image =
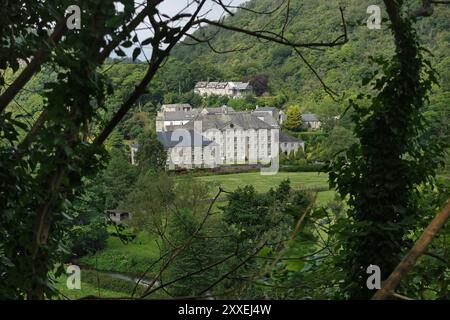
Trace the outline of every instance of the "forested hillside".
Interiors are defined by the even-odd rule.
[[[257,105],[266,105],[284,109],[291,105],[298,105],[302,111],[314,112],[321,116],[328,141],[323,141],[324,136],[317,138],[325,144],[320,149],[315,141],[308,146],[310,154],[317,154],[313,159],[326,160],[336,151],[333,145],[345,146],[351,138],[351,124],[347,116],[336,123],[335,118],[342,115],[348,104],[348,99],[367,91],[367,86],[361,85],[363,79],[376,69],[376,64],[370,62],[370,57],[390,57],[393,53],[393,44],[387,20],[383,19],[381,29],[369,30],[366,25],[367,15],[367,0],[345,1],[344,14],[349,40],[345,45],[317,50],[305,48],[300,52],[312,68],[307,65],[293,48],[281,45],[268,44],[249,36],[211,26],[197,31],[193,34],[196,39],[211,39],[210,44],[204,43],[192,45],[194,41],[189,38],[175,47],[173,54],[149,87],[148,93],[141,96],[138,103],[118,127],[125,140],[134,139],[142,132],[142,119],[151,118],[162,103],[190,103],[194,106],[218,106],[226,103],[238,110],[253,108]],[[420,18],[415,26],[423,45],[429,51],[426,56],[440,75],[440,87],[435,85],[427,114],[436,128],[440,130],[450,121],[449,103],[450,99],[450,59],[448,49],[450,42],[450,11],[437,8],[432,19]],[[341,1],[308,0],[304,1],[292,1],[288,23],[284,28],[285,36],[293,42],[330,42],[342,34],[339,6]],[[131,89],[145,72],[146,63],[134,63],[127,59],[121,60],[109,60],[104,70],[111,77],[115,91],[113,96],[108,99],[107,119],[127,97]],[[211,97],[204,99],[192,92],[196,81],[213,80],[257,80],[261,85],[259,89],[265,93],[238,99],[229,99],[225,97]],[[286,13],[280,9],[280,14],[271,15],[269,21],[266,15],[255,15],[250,11],[238,10],[234,16],[225,18],[225,24],[244,26],[252,31],[268,27],[272,30],[282,30],[286,20]],[[38,74],[16,100],[15,106],[21,114],[25,108],[32,115],[38,110],[41,103],[39,92],[44,86],[44,81],[51,81],[50,70]],[[269,12],[279,5],[281,1],[258,0],[247,2],[246,6],[252,11]],[[324,89],[317,76],[321,78],[327,87],[336,93],[333,99]],[[374,1],[382,6],[381,1]],[[317,72],[316,77],[311,68]],[[338,124],[340,128],[333,129]]]
[[[215,73],[209,74],[209,79],[223,80],[228,79],[240,80],[258,75],[267,76],[269,87],[269,94],[275,98],[266,101],[279,107],[291,103],[299,103],[305,108],[316,110],[318,105],[324,104],[329,100],[320,83],[293,49],[285,46],[272,44],[268,45],[248,36],[223,30],[218,31],[213,27],[208,27],[197,32],[194,36],[206,38],[214,34],[211,44],[218,51],[248,48],[248,50],[220,54],[212,51],[206,43],[194,46],[178,45],[174,53],[176,58],[192,65],[200,64],[206,68],[215,68]],[[391,56],[393,51],[392,37],[385,21],[380,30],[369,30],[366,25],[368,1],[362,0],[345,1],[345,14],[350,41],[344,45],[322,50],[305,49],[300,51],[323,80],[335,92],[349,96],[357,92],[363,78],[369,73],[368,64],[370,56]],[[286,37],[293,41],[300,42],[316,41],[321,42],[332,41],[340,35],[340,22],[339,1],[319,0],[315,1],[292,1],[290,22],[285,30]],[[444,92],[449,92],[450,66],[450,58],[448,52],[450,37],[450,12],[438,8],[433,19],[421,19],[416,25],[424,46],[435,56],[431,59],[442,77],[442,89],[436,89],[436,100],[444,99]],[[279,15],[269,22],[264,15],[252,20],[248,20],[252,15],[245,11],[239,11],[235,16],[225,19],[228,25],[246,25],[249,29],[258,30],[269,24],[272,27],[281,29],[286,19],[285,15]],[[269,11],[277,6],[280,1],[258,0],[246,4],[250,9],[258,11]],[[381,1],[373,1],[369,4],[378,4],[382,6]]]
[[[268,82],[267,92],[253,102],[283,108],[290,104],[300,104],[302,109],[325,114],[333,105],[344,106],[345,99],[334,103],[324,90],[320,82],[293,49],[282,45],[267,44],[245,35],[213,27],[208,27],[197,31],[194,35],[199,38],[207,38],[213,35],[211,45],[216,51],[236,51],[225,53],[216,53],[205,43],[194,45],[178,44],[173,53],[173,56],[159,73],[157,79],[149,88],[149,93],[141,98],[141,106],[147,104],[148,111],[153,110],[163,103],[178,102],[192,102],[197,105],[201,104],[200,100],[191,93],[196,81],[207,80],[241,80],[259,76],[267,78]],[[346,1],[344,14],[348,28],[349,40],[346,45],[318,50],[304,49],[300,51],[329,88],[341,96],[348,97],[361,92],[361,80],[370,73],[369,56],[392,56],[393,49],[392,38],[384,20],[380,30],[369,30],[366,25],[367,0]],[[341,24],[339,5],[343,1],[314,0],[291,2],[290,22],[285,31],[286,37],[295,42],[322,41],[332,41],[341,34],[342,30],[338,28]],[[437,10],[432,19],[422,18],[417,23],[417,30],[424,46],[434,56],[429,57],[434,67],[441,75],[441,88],[435,88],[432,100],[433,104],[442,104],[450,98],[450,58],[447,53],[450,41],[450,14],[448,10]],[[116,104],[123,100],[130,87],[134,85],[146,66],[126,60],[122,62],[116,61],[106,68],[112,76],[116,90],[115,99],[110,100],[112,105]],[[281,29],[286,18],[282,13],[268,22],[265,15],[256,16],[240,9],[235,16],[225,18],[228,25],[243,25],[255,30],[267,26]],[[247,2],[248,8],[257,11],[269,11],[277,6],[281,1],[259,0]],[[31,89],[36,90],[42,87],[42,79],[50,80],[45,74],[41,74]],[[29,92],[24,92],[20,101],[29,106]],[[192,44],[192,39],[186,39],[185,43]],[[382,1],[371,1],[375,4]]]

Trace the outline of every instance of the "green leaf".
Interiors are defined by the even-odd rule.
[[[121,44],[122,47],[127,48],[131,47],[133,44],[130,40],[128,40],[124,42]]]
[[[132,60],[135,61],[137,57],[138,57],[141,52],[141,48],[139,47],[138,47],[134,49],[132,56]]]
[[[302,261],[295,261],[291,260],[286,262],[286,266],[285,269],[289,271],[300,271],[304,266],[304,262]]]
[[[147,45],[151,43],[153,39],[154,38],[150,37],[146,39],[142,42],[142,46],[143,46]]]
[[[120,48],[116,48],[118,49],[115,49],[115,53],[119,56],[121,57],[125,57],[126,55],[124,51]]]

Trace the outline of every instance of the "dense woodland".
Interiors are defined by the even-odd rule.
[[[42,111],[48,109],[53,117],[34,143],[24,149],[31,154],[17,164],[17,158],[6,156],[2,162],[1,181],[10,181],[24,192],[46,188],[47,175],[56,170],[52,165],[72,165],[63,186],[73,191],[64,191],[54,212],[58,219],[52,227],[54,235],[41,253],[48,262],[42,270],[45,286],[30,287],[11,270],[26,272],[31,269],[27,235],[17,244],[12,244],[11,237],[19,237],[32,226],[26,214],[39,210],[47,195],[39,193],[28,198],[1,182],[2,215],[8,218],[0,222],[0,282],[0,298],[58,298],[97,295],[98,277],[90,268],[145,277],[152,285],[143,287],[101,275],[101,281],[105,296],[158,298],[315,299],[368,299],[374,294],[366,288],[366,265],[380,263],[384,280],[408,251],[450,196],[450,163],[448,154],[450,137],[450,7],[437,5],[432,15],[413,19],[401,18],[390,27],[396,15],[395,10],[387,11],[384,3],[395,3],[404,15],[420,5],[421,1],[372,1],[382,7],[382,29],[369,30],[366,25],[368,1],[290,1],[288,10],[281,1],[253,0],[224,20],[226,24],[249,30],[269,29],[294,42],[331,42],[342,34],[339,5],[343,6],[348,41],[343,45],[314,49],[283,45],[212,25],[200,28],[177,43],[154,77],[106,139],[104,147],[93,156],[90,150],[56,141],[55,134],[65,132],[62,137],[69,137],[74,125],[81,123],[80,141],[89,142],[102,135],[104,126],[122,107],[154,61],[152,57],[128,58],[121,49],[103,63],[90,65],[93,82],[90,88],[72,86],[67,94],[64,83],[83,83],[83,78],[65,78],[71,71],[83,75],[86,70],[78,70],[59,50],[60,57],[42,66],[8,106],[8,116],[0,124],[2,155],[11,153],[10,145],[21,152],[20,143],[32,130]],[[326,177],[332,197],[318,202],[319,191],[294,188],[289,178],[263,191],[249,182],[234,189],[220,188],[201,179],[205,172],[193,172],[182,176],[164,171],[166,155],[154,132],[155,115],[163,103],[188,103],[198,108],[228,105],[239,111],[253,109],[257,106],[272,106],[289,113],[316,113],[322,121],[322,128],[316,131],[287,128],[283,129],[305,141],[306,151],[281,157],[282,169],[300,175],[313,171]],[[417,299],[450,299],[450,226],[447,222],[425,253],[395,291],[402,296]],[[202,97],[193,93],[195,82],[206,81],[251,81],[256,93],[239,99],[214,96]],[[69,94],[67,113],[72,116],[70,104],[93,104],[77,97],[84,89],[97,99],[92,118],[57,125],[66,115],[55,108]],[[65,267],[69,262],[89,266],[83,273],[83,285],[93,288],[74,295],[63,288]],[[132,212],[134,217],[128,224],[117,226],[106,217],[105,210],[118,208]],[[2,74],[5,86],[12,84],[24,67],[5,64]],[[129,144],[139,142],[138,166],[131,166]],[[77,61],[81,63],[93,53],[84,52]],[[22,168],[11,179],[12,168],[18,165]],[[133,41],[127,40],[121,48],[131,47]],[[82,162],[82,157],[92,157],[94,162]],[[15,221],[23,221],[19,228],[13,228]],[[399,50],[398,42],[410,50]],[[404,84],[407,91],[396,90]],[[199,39],[212,39],[198,44]],[[103,96],[96,91],[109,92]]]

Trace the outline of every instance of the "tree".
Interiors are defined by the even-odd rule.
[[[99,250],[105,248],[108,235],[107,228],[106,205],[104,187],[101,183],[96,183],[96,181],[91,181],[87,184],[86,191],[77,199],[76,199],[69,209],[73,216],[72,227],[67,236],[67,241],[72,257],[80,257],[89,253],[94,253]]]
[[[110,152],[111,158],[106,168],[102,173],[100,180],[105,186],[106,200],[106,209],[116,209],[122,199],[123,200],[132,189],[138,172],[135,167],[131,165],[126,154],[120,149],[115,148]]]
[[[129,223],[135,230],[148,232],[163,236],[163,226],[170,216],[170,205],[174,202],[177,195],[175,191],[175,180],[163,172],[156,172],[148,171],[141,174],[138,178],[131,191],[120,204],[123,209],[131,212],[133,217]]]
[[[289,130],[296,131],[300,131],[302,127],[302,124],[301,111],[300,107],[296,105],[293,105],[288,107],[286,114],[287,118],[285,122],[284,123],[284,127]]]
[[[259,96],[269,91],[268,80],[266,76],[261,74],[257,75],[256,75],[245,78],[244,81],[245,81],[249,82],[253,89],[256,95]]]
[[[341,126],[335,126],[330,132],[326,139],[323,143],[322,148],[323,150],[320,156],[321,160],[328,161],[333,160],[333,158],[341,153],[345,153],[350,146],[354,144],[356,140],[352,131]]]
[[[166,166],[167,152],[161,142],[157,138],[155,131],[145,131],[139,136],[138,143],[137,161],[140,172],[144,172],[151,171],[156,172],[164,170]]]
[[[354,111],[352,118],[355,124],[354,133],[360,144],[353,144],[344,155],[337,158],[330,168],[330,184],[337,188],[343,198],[348,197],[349,210],[347,219],[341,222],[339,232],[342,236],[343,249],[338,263],[346,272],[345,290],[349,297],[362,299],[370,298],[373,293],[366,286],[367,268],[370,264],[380,266],[382,279],[386,279],[401,259],[401,255],[408,245],[407,234],[413,230],[418,208],[417,201],[422,197],[418,191],[419,186],[428,182],[432,183],[437,169],[443,162],[443,142],[423,138],[427,128],[423,113],[432,85],[436,83],[436,72],[425,58],[412,23],[412,19],[403,10],[403,1],[384,0],[391,23],[390,27],[394,37],[395,53],[391,60],[381,58],[375,59],[381,66],[385,74],[381,77],[376,77],[376,72],[362,83],[367,83],[372,79],[372,88],[377,94],[373,96],[369,95],[369,104],[363,107],[355,101],[349,101]],[[359,100],[364,101],[364,95],[360,95]]]
[[[5,139],[0,145],[0,208],[3,218],[0,222],[0,243],[10,265],[1,265],[10,270],[2,275],[2,295],[16,298],[43,299],[56,293],[49,284],[49,273],[61,259],[61,244],[64,234],[68,231],[66,209],[67,203],[75,199],[83,190],[83,179],[94,177],[103,166],[107,154],[103,146],[105,141],[133,107],[149,91],[148,87],[176,44],[186,37],[204,44],[209,39],[199,39],[189,32],[194,28],[206,25],[295,48],[315,48],[339,46],[347,42],[345,21],[342,14],[343,35],[336,39],[315,43],[291,40],[285,37],[284,32],[271,31],[266,28],[254,30],[238,25],[229,25],[227,20],[211,21],[201,14],[206,0],[192,1],[184,11],[171,17],[161,15],[157,6],[165,0],[149,0],[143,5],[135,6],[134,0],[121,0],[122,7],[112,0],[101,1],[91,0],[83,1],[82,26],[80,30],[66,30],[65,9],[71,5],[70,1],[52,1],[46,2],[30,0],[25,8],[9,1],[6,7],[8,20],[2,20],[15,28],[1,26],[7,31],[0,33],[0,43],[14,44],[1,48],[0,65],[3,80],[4,70],[11,66],[15,78],[0,95],[0,136]],[[125,56],[124,48],[133,47],[131,60],[136,60],[147,44],[152,48],[143,76],[133,83],[133,89],[126,93],[117,105],[109,106],[105,103],[113,92],[110,74],[100,68],[113,51],[119,56]],[[56,72],[55,80],[44,84],[42,108],[33,123],[29,125],[8,109],[10,104],[29,81],[45,64]],[[146,17],[150,23],[151,35],[141,41],[134,31]],[[229,13],[231,8],[219,1],[220,8]],[[22,60],[28,62],[19,72],[19,64]],[[15,41],[23,36],[27,39],[33,37],[32,41]],[[276,9],[289,11],[289,4]],[[48,26],[56,26],[48,37]],[[32,15],[32,19],[23,18],[25,12]]]

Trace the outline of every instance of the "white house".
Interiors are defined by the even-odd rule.
[[[241,97],[253,92],[251,85],[247,82],[198,82],[194,88],[194,92],[201,95],[214,95],[234,97]]]
[[[190,109],[192,110],[180,111],[161,111],[157,113],[156,120],[156,132],[164,131],[168,131],[170,126],[171,130],[177,127],[181,126],[185,124],[194,118],[200,113],[200,109]]]
[[[244,164],[269,163],[273,155],[278,155],[278,140],[279,129],[273,127],[249,113],[232,113],[230,114],[201,114],[183,126],[173,131],[158,132],[158,137],[168,151],[168,162],[169,168],[215,167],[228,164]]]
[[[288,155],[292,152],[296,152],[301,148],[304,150],[305,145],[303,141],[292,136],[284,132],[280,132],[279,138],[280,150],[282,152],[286,155]]]
[[[161,111],[164,112],[168,112],[185,111],[189,111],[193,109],[191,105],[189,104],[163,104],[161,107]]]
[[[304,142],[280,131],[279,119],[280,115],[277,109],[268,107],[258,108],[252,112],[235,112],[231,107],[223,106],[218,108],[193,109],[182,111],[159,112],[156,121],[156,129],[158,138],[168,152],[167,164],[170,169],[204,167],[216,167],[228,164],[246,164],[269,163],[273,157],[278,155],[280,151],[289,153],[304,147]]]
[[[301,115],[302,121],[302,127],[305,129],[312,129],[317,130],[315,129],[320,129],[321,125],[321,121],[319,119],[316,114],[309,113],[305,113]]]

